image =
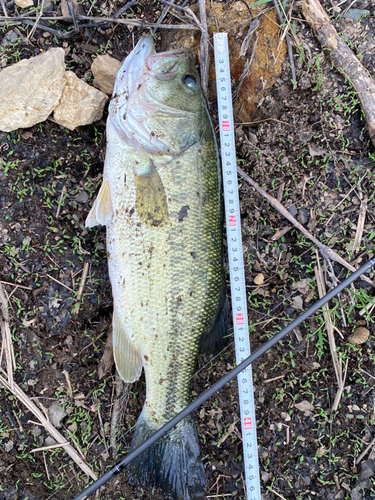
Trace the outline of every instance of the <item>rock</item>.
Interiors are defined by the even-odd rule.
[[[121,67],[122,63],[116,59],[113,58],[108,55],[98,55],[95,59],[91,66],[91,70],[93,74],[94,78],[93,85],[100,90],[108,95],[112,95],[113,90],[116,76],[118,72]]]
[[[293,216],[296,216],[298,212],[298,211],[295,205],[293,204],[288,207],[288,209],[289,213]]]
[[[107,95],[89,85],[81,80],[71,71],[65,72],[65,86],[59,103],[54,112],[54,118],[57,123],[73,131],[77,127],[93,123],[102,117],[104,107],[108,99]]]
[[[309,222],[310,216],[309,212],[307,209],[303,208],[299,210],[298,215],[299,222],[303,225],[307,224]]]
[[[57,403],[53,403],[48,409],[48,416],[51,423],[57,429],[62,427],[61,419],[62,420],[66,415],[67,417],[67,413],[65,410],[61,405]]]
[[[314,406],[312,404],[305,400],[302,401],[302,402],[295,404],[295,407],[301,411],[306,412],[310,412],[314,410]]]
[[[353,344],[355,345],[359,345],[365,343],[369,339],[370,333],[368,329],[364,327],[359,327],[354,330],[354,331],[348,338],[348,342]]]
[[[24,9],[28,7],[33,6],[33,0],[15,0],[15,4],[21,8]]]
[[[365,9],[349,9],[347,13],[344,16],[345,19],[351,19],[358,22],[363,18],[370,14],[370,11]]]
[[[23,60],[11,66],[4,68],[0,73],[0,131],[9,132],[17,129],[30,127],[45,120],[51,113],[59,102],[64,85],[63,77],[65,70],[64,58],[66,54],[62,48],[52,48],[45,53],[32,58]]]
[[[15,31],[11,30],[6,34],[2,40],[2,45],[6,45],[8,43],[14,42],[19,36]]]
[[[88,201],[89,197],[89,196],[86,191],[81,191],[75,198],[77,202],[82,203],[86,203]]]

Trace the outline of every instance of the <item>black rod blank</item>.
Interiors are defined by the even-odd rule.
[[[98,479],[72,500],[83,500],[87,498],[102,486],[115,475],[121,471],[138,456],[169,431],[182,420],[195,410],[246,368],[258,358],[267,351],[300,324],[343,290],[375,264],[375,258],[365,264],[308,309],[285,328],[275,335],[237,366],[234,368],[191,403],[183,410],[157,431],[138,447],[130,453],[117,465]]]

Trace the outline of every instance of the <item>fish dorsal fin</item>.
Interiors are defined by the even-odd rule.
[[[168,211],[165,190],[161,179],[151,159],[149,159],[145,167],[136,169],[135,175],[136,197],[136,208],[142,222],[149,226],[159,226],[164,224],[168,219]]]
[[[93,227],[99,224],[106,225],[109,221],[112,215],[113,211],[112,206],[110,188],[109,183],[106,179],[102,184],[97,197],[88,215],[85,223],[86,227]]]
[[[140,352],[122,326],[117,315],[116,311],[114,311],[113,318],[113,349],[117,370],[123,380],[128,383],[134,382],[139,379],[142,369],[142,361]]]

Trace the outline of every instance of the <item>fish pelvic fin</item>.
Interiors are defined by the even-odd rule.
[[[106,179],[102,184],[99,191],[98,195],[87,217],[85,224],[86,227],[93,227],[99,224],[106,225],[109,221],[113,213],[111,198],[110,187],[109,183]]]
[[[116,366],[119,374],[126,383],[130,383],[139,379],[142,369],[142,364],[141,355],[139,350],[126,332],[121,324],[116,311],[114,311],[113,318],[113,350]]]
[[[195,425],[192,418],[188,417],[146,450],[130,463],[127,469],[129,481],[132,484],[150,488],[156,487],[161,488],[166,497],[175,500],[201,500],[205,499],[206,478],[203,465],[201,460],[199,443]],[[150,428],[141,415],[136,425],[135,432],[130,452],[137,447],[155,432],[155,429]]]
[[[136,208],[140,218],[148,227],[163,225],[168,219],[168,211],[165,190],[161,178],[150,158],[145,167],[141,169],[137,169],[135,173],[136,199]]]

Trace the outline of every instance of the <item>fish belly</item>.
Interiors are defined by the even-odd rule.
[[[145,370],[147,394],[142,417],[151,428],[159,428],[189,403],[189,381],[194,369],[201,337],[211,326],[218,312],[223,286],[222,258],[221,207],[215,147],[213,142],[204,148],[197,144],[178,157],[164,162],[156,157],[153,161],[164,188],[168,214],[159,225],[152,225],[140,217],[136,208],[138,202],[135,175],[133,171],[117,169],[117,177],[110,179],[114,215],[107,228],[107,241],[109,272],[113,291],[114,309],[123,332],[127,335],[139,356]],[[132,152],[128,150],[125,156],[129,159]]]

